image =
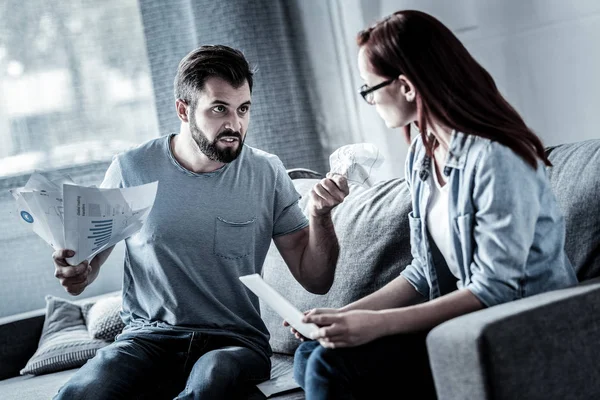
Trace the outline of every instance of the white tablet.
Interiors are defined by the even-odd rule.
[[[294,328],[304,336],[310,338],[311,333],[316,331],[318,328],[317,324],[301,322],[304,314],[294,306],[271,286],[263,280],[258,273],[239,277],[240,280],[255,294]]]

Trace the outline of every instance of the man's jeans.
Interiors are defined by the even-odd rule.
[[[130,399],[232,399],[241,397],[256,384],[270,378],[270,360],[258,352],[243,345],[233,338],[222,336],[210,336],[190,331],[145,328],[120,334],[116,341],[108,346],[99,350],[95,357],[87,362],[59,391],[55,399],[65,400]]]
[[[344,400],[349,399],[358,399],[409,398],[410,393],[416,392],[419,399],[436,399],[425,343],[426,333],[389,336],[357,347],[329,349],[323,347],[316,341],[303,342],[295,352],[294,365],[294,377],[298,384],[304,389],[307,400],[328,399]]]

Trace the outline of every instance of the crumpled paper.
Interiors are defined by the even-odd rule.
[[[330,155],[329,160],[331,173],[338,174],[345,176],[349,182],[363,186],[370,187],[373,185],[373,174],[383,163],[384,157],[376,146],[370,143],[358,143],[343,146],[339,148]]]

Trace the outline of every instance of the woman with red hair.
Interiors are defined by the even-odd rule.
[[[318,333],[300,345],[295,354],[295,378],[305,391],[307,399],[376,398],[375,391],[395,393],[417,383],[418,398],[436,398],[425,343],[426,336],[433,327],[452,318],[488,307],[575,284],[578,280],[564,250],[565,223],[546,175],[546,166],[550,166],[541,141],[500,93],[489,73],[475,60],[452,32],[438,20],[423,12],[409,10],[396,12],[358,34],[358,67],[364,84],[360,92],[365,101],[374,106],[389,128],[402,128],[406,139],[410,144],[405,171],[412,198],[412,210],[409,216],[413,260],[397,278],[379,290],[340,309],[313,309],[306,314],[305,321],[319,324]],[[411,140],[410,130],[413,123],[420,133]],[[307,339],[292,330],[302,340]]]

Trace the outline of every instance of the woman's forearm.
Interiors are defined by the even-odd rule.
[[[424,299],[405,278],[399,276],[377,291],[358,300],[343,307],[340,311],[359,310],[359,309],[368,310],[381,310],[409,306]]]
[[[484,306],[478,298],[468,289],[461,289],[433,300],[419,304],[406,307],[386,310],[381,310],[383,328],[387,335],[419,331],[424,330],[428,330],[450,319],[484,308]]]

